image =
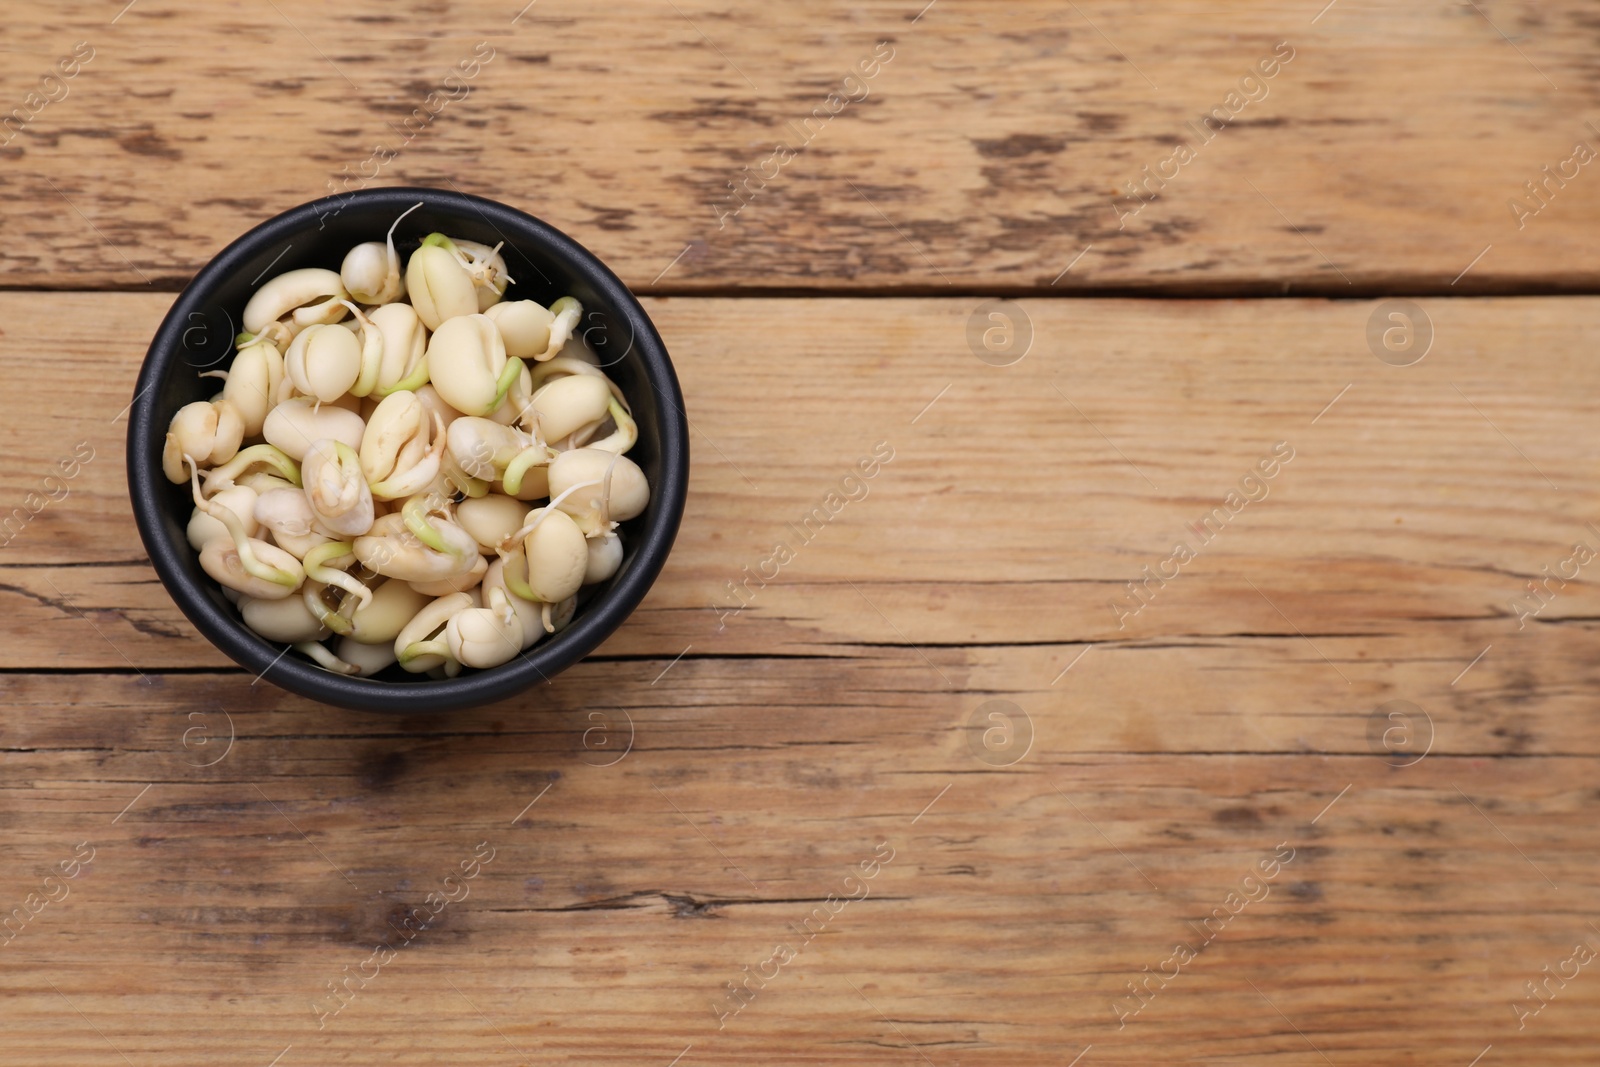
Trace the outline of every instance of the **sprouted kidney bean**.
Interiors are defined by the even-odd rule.
[[[547,306],[528,298],[502,299],[514,284],[498,247],[434,233],[403,263],[388,235],[356,246],[334,268],[300,268],[274,277],[251,295],[232,366],[206,375],[224,379],[221,394],[180,408],[169,427],[162,459],[167,478],[190,487],[189,542],[248,627],[333,672],[365,677],[391,669],[436,678],[502,665],[570,623],[587,591],[617,574],[625,554],[619,523],[643,513],[651,490],[640,467],[624,455],[638,438],[626,399],[572,335],[584,308],[568,295]]]

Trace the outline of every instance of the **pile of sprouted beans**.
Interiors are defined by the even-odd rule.
[[[175,484],[189,483],[195,505],[186,533],[202,564],[256,634],[292,646],[328,671],[367,677],[397,663],[407,672],[438,678],[505,663],[572,621],[581,588],[610,579],[624,559],[617,525],[643,513],[651,491],[641,468],[625,455],[638,439],[627,401],[574,331],[583,309],[570,295],[550,305],[502,298],[512,282],[498,248],[431,233],[402,268],[390,228],[387,240],[352,247],[339,269],[292,269],[261,286],[245,306],[236,352],[217,397],[181,407],[171,422],[163,454],[164,474]]]

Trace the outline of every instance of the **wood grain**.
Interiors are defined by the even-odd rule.
[[[1025,301],[1012,306],[1033,328],[1032,350],[1014,366],[987,366],[967,346],[978,300],[648,300],[681,372],[694,432],[690,511],[665,575],[614,650],[627,655],[675,655],[688,640],[724,651],[836,652],[841,643],[904,642],[931,646],[1204,638],[1267,632],[1378,641],[1436,621],[1461,632],[1466,662],[1480,633],[1531,645],[1563,620],[1578,628],[1600,612],[1588,582],[1574,581],[1534,618],[1519,621],[1509,603],[1593,533],[1597,448],[1585,432],[1596,416],[1592,299],[1424,300],[1435,348],[1414,367],[1387,366],[1366,349],[1372,301]],[[109,639],[166,666],[213,666],[144,567],[126,503],[120,447],[139,345],[166,306],[159,295],[0,295],[0,363],[14,367],[15,388],[0,397],[0,431],[17,463],[0,474],[0,499],[18,505],[80,441],[97,449],[63,501],[46,506],[0,553],[6,607],[41,635],[75,621],[72,604],[104,614]],[[112,667],[124,665],[106,642],[42,639],[17,650],[17,666]],[[1193,532],[1282,441],[1295,454],[1209,543]],[[1180,538],[1199,554],[1135,616],[1108,605],[1134,606],[1125,585],[1166,560]],[[755,572],[781,541],[796,555],[764,588]],[[852,496],[825,525],[806,517],[832,493]],[[870,481],[855,475],[882,441],[894,455]],[[26,358],[50,343],[51,360]]]
[[[401,1064],[455,1056],[501,1061],[747,1063],[781,1054],[802,1061],[1062,1064],[1091,1044],[1097,1061],[1466,1063],[1491,1042],[1507,1062],[1588,1063],[1594,987],[1574,980],[1519,1034],[1521,984],[1592,936],[1595,758],[1438,755],[1405,769],[1363,751],[1342,756],[1088,754],[1067,721],[1053,711],[1036,714],[1037,742],[1024,760],[1003,769],[974,761],[961,723],[919,702],[867,695],[855,706],[798,706],[802,685],[764,692],[759,673],[723,680],[714,706],[699,702],[694,669],[660,683],[682,707],[633,708],[632,729],[612,711],[602,739],[586,709],[598,675],[573,671],[554,686],[554,705],[537,713],[525,703],[400,726],[250,690],[247,680],[168,675],[152,689],[131,678],[10,676],[13,717],[0,793],[10,859],[6,890],[20,901],[77,843],[88,841],[95,859],[4,948],[9,1061],[263,1064],[370,1059],[373,1049]],[[319,1030],[313,1003],[484,842],[495,852],[466,897],[446,909]],[[1201,926],[1282,843],[1294,855],[1193,961],[1120,1030],[1114,1003],[1180,941],[1200,946]],[[797,953],[737,1016],[719,1021],[726,986],[787,945]],[[894,857],[807,942],[805,922],[883,843]]]
[[[1000,309],[1034,331],[1027,356],[1007,367],[978,360],[967,337],[979,300],[650,299],[648,307],[677,359],[696,432],[689,513],[669,566],[639,613],[590,660],[525,696],[459,716],[403,722],[320,709],[228,667],[174,610],[143,560],[122,496],[120,432],[138,349],[167,304],[156,294],[0,294],[6,498],[19,500],[79,440],[97,449],[77,479],[0,553],[0,597],[10,625],[0,819],[11,860],[0,911],[20,906],[85,841],[95,858],[5,944],[6,1062],[267,1063],[470,1056],[498,1062],[904,1062],[1047,1064],[1185,1062],[1467,1063],[1490,1045],[1503,1062],[1588,1063],[1597,993],[1574,978],[1534,1017],[1525,987],[1593,935],[1597,733],[1593,719],[1595,592],[1580,574],[1522,627],[1508,602],[1594,534],[1593,299],[1422,300],[1434,346],[1415,366],[1388,366],[1366,347],[1375,302],[1032,300]],[[759,560],[883,440],[895,455],[736,616],[712,607]],[[327,984],[353,973],[482,841],[495,853],[476,880],[330,1016]],[[1108,603],[1182,537],[1200,552],[1123,627]],[[1207,545],[1192,530],[1282,440],[1295,454]],[[766,967],[781,944],[796,954],[736,1014],[726,986]],[[1179,941],[1198,956],[1138,1000],[1127,985],[1169,968]],[[1241,888],[1282,845],[1295,855],[1265,887]],[[894,852],[858,901],[860,866],[882,845]],[[1233,892],[1258,896],[1221,926],[1205,927]]]
[[[369,184],[423,184],[482,193],[544,217],[591,247],[637,289],[704,293],[747,288],[1013,292],[1100,289],[1208,293],[1593,291],[1600,254],[1584,236],[1600,218],[1600,182],[1579,162],[1552,180],[1579,141],[1600,149],[1592,58],[1600,25],[1583,2],[1267,3],[1104,5],[834,2],[790,8],[624,0],[603,5],[449,2],[403,7],[362,0],[331,7],[305,0],[256,5],[144,0],[117,15],[111,3],[79,1],[12,11],[0,63],[1,106],[33,116],[19,132],[0,132],[0,202],[8,236],[0,260],[7,287],[176,289],[225,243],[265,217],[314,198]],[[80,40],[94,56],[34,111],[27,95]],[[1228,95],[1282,41],[1294,57],[1249,97]],[[1157,170],[1136,218],[1115,202]],[[1188,126],[1220,106],[1232,122],[1203,136]],[[1191,162],[1164,166],[1180,142],[1194,149]],[[457,65],[477,55],[493,55],[464,80]],[[845,84],[862,61],[875,76]],[[870,66],[880,40],[893,58]]]
[[[0,665],[0,1065],[406,1063],[1076,1065],[1592,1065],[1600,984],[1570,964],[1577,943],[1598,947],[1596,585],[1575,544],[1600,549],[1596,253],[1594,168],[1551,179],[1580,141],[1596,147],[1595,13],[1575,0],[1153,4],[822,3],[789,8],[696,2],[330,4],[78,1],[10,9],[0,63],[0,607],[7,643]],[[515,204],[571,232],[641,292],[677,363],[694,429],[689,509],[673,557],[643,606],[595,655],[545,686],[485,709],[403,722],[313,706],[230,666],[177,612],[144,558],[125,499],[123,416],[143,349],[177,289],[226,242],[269,215],[344,187],[451,186]],[[726,194],[838,91],[852,96],[734,217]],[[1282,41],[1294,56],[1212,137],[1190,128]],[[1378,358],[1394,292],[1432,342],[1421,362]],[[1198,150],[1147,204],[1121,199],[1184,138]],[[40,79],[78,45],[94,55],[56,90]],[[881,42],[894,51],[869,78],[843,81]],[[781,542],[795,552],[774,577],[754,577]],[[874,451],[893,455],[869,481],[851,477]]]

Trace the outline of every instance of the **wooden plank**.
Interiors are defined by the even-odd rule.
[[[1048,722],[1071,735],[1075,751],[1134,754],[1190,752],[1364,754],[1392,748],[1397,765],[1425,752],[1470,755],[1600,754],[1600,735],[1586,710],[1593,625],[1554,627],[1521,645],[1503,643],[1473,662],[1496,634],[1435,622],[1377,639],[1318,636],[1313,647],[1295,633],[1080,645],[977,646],[952,649],[835,645],[834,651],[784,655],[751,643],[735,654],[695,647],[672,654],[620,654],[616,638],[558,684],[498,704],[500,714],[521,718],[527,708],[580,717],[592,708],[586,695],[602,681],[610,694],[608,708],[643,717],[730,705],[785,706],[831,736],[853,735],[864,708],[920,709],[934,721],[907,744],[972,721],[985,724],[962,735],[977,744],[987,726],[979,707],[992,699],[1011,703],[1019,720],[1042,732]],[[205,645],[218,667],[198,676],[209,680],[210,702],[180,710],[270,711],[293,706],[286,694],[226,665]],[[80,626],[69,637],[109,655],[129,654],[116,670],[130,699],[142,701],[188,685],[129,642],[110,643]],[[8,700],[18,703],[38,688],[77,693],[79,673],[32,675],[14,668],[0,679]],[[15,745],[43,730],[48,741],[55,717],[42,709],[8,732]],[[1318,651],[1328,654],[1356,681],[1346,686]],[[88,612],[102,634],[114,632],[102,614]],[[1027,727],[1019,724],[1016,744],[1026,744]]]
[[[515,1063],[866,1061],[1141,1064],[1181,1059],[1426,1063],[1489,1054],[1562,1065],[1589,1062],[1596,993],[1573,979],[1540,1009],[1525,987],[1590,941],[1596,732],[1588,712],[1594,593],[1574,580],[1522,630],[1506,602],[1589,534],[1589,299],[1428,301],[1438,347],[1414,367],[1388,367],[1365,349],[1371,303],[1027,301],[1035,347],[1012,367],[986,366],[966,346],[975,301],[653,299],[649,306],[679,360],[697,432],[690,515],[671,565],[644,608],[595,658],[526,696],[461,715],[401,722],[325,710],[224,669],[150,581],[122,501],[118,411],[132,388],[125,338],[148,336],[166,300],[142,294],[2,296],[10,497],[83,439],[97,456],[9,547],[0,578],[10,629],[0,814],[8,850],[7,908],[37,909],[6,942],[7,1063],[193,1062],[249,1064],[461,1056]],[[720,585],[763,558],[882,439],[896,455],[737,616],[712,610]],[[1120,628],[1110,600],[1178,537],[1203,550]],[[1209,542],[1192,530],[1278,439],[1296,454]],[[464,891],[417,934],[397,929],[430,892]],[[470,882],[459,879],[481,842],[495,857]],[[1291,850],[1271,884],[1242,880]],[[984,717],[989,699],[1017,706],[1010,723]],[[894,851],[869,884],[858,879],[879,848]],[[62,881],[80,842],[95,859]],[[405,945],[372,974],[378,943]]]
[[[668,568],[642,609],[604,651],[625,656],[753,654],[852,655],[859,643],[917,647],[959,686],[997,668],[976,646],[1042,642],[1044,682],[1082,642],[1211,645],[1253,660],[1250,634],[1281,635],[1335,687],[1381,697],[1401,662],[1445,685],[1487,645],[1499,645],[1485,662],[1501,687],[1567,677],[1586,659],[1576,645],[1600,607],[1581,572],[1536,616],[1520,619],[1511,605],[1547,567],[1560,570],[1576,541],[1596,542],[1594,401],[1594,301],[1574,298],[1428,301],[1436,350],[1410,368],[1385,365],[1365,349],[1371,302],[1027,301],[1034,350],[1012,367],[986,366],[966,346],[971,303],[945,300],[713,300],[653,299],[649,308],[677,356],[695,429],[690,509]],[[12,667],[130,669],[220,665],[154,582],[129,518],[119,449],[140,339],[152,332],[166,298],[139,294],[0,295],[0,358],[13,387],[0,397],[0,434],[14,463],[0,473],[0,499],[20,507],[61,459],[87,441],[96,458],[0,552],[0,606],[18,623]],[[1218,519],[1214,511],[1280,440],[1296,449],[1256,501]],[[1139,609],[1126,584],[1170,563],[1178,538],[1199,553]],[[895,453],[870,482],[844,480],[881,441]],[[796,555],[765,587],[756,572],[783,541]],[[833,492],[858,495],[825,523],[808,518]]]
[[[1367,295],[1591,290],[1600,271],[1584,230],[1600,213],[1585,164],[1519,224],[1507,202],[1594,130],[1593,13],[1577,3],[1104,5],[823,4],[791,9],[682,4],[386,6],[122,1],[10,11],[0,73],[18,105],[77,40],[95,56],[0,154],[4,286],[80,290],[0,292],[0,518],[40,507],[0,548],[1,666],[0,1064],[600,1063],[1277,1064],[1592,1064],[1599,991],[1576,975],[1574,945],[1598,946],[1593,635],[1600,609],[1579,543],[1597,549],[1593,299],[1420,299],[1432,347],[1409,367],[1374,340],[1396,323],[1376,301],[1045,299],[1069,291]],[[574,233],[641,290],[678,363],[695,432],[689,513],[670,564],[643,607],[593,658],[519,698],[457,715],[399,721],[310,705],[232,668],[178,615],[143,557],[126,504],[120,438],[139,355],[178,285],[229,238],[361,169],[379,142],[399,150],[371,182],[451,185],[513,202]],[[1136,216],[1114,198],[1282,40],[1295,56]],[[761,161],[883,39],[895,54],[750,204],[718,228],[725,183]],[[480,40],[496,52],[414,136],[403,123]],[[983,332],[1007,323],[1032,343],[1009,352],[985,353]],[[862,299],[754,299],[763,290],[841,291]],[[845,480],[875,448],[894,452],[870,482]],[[782,542],[795,550],[775,578],[750,579]]]
[[[340,5],[336,34],[325,5],[296,0],[259,7],[181,0],[121,6],[80,0],[13,11],[0,66],[13,128],[0,133],[0,199],[8,233],[0,264],[7,286],[176,288],[225,243],[265,217],[316,197],[370,184],[425,184],[483,193],[545,217],[595,250],[633,287],[690,293],[753,287],[1012,291],[1129,288],[1191,292],[1592,290],[1600,273],[1600,254],[1584,236],[1600,218],[1600,192],[1574,145],[1595,149],[1592,12],[1579,0],[1409,4],[1248,2],[1140,5],[825,3],[796,8],[621,0],[603,5],[444,4],[408,11],[370,0]],[[1239,83],[1276,54],[1294,56],[1263,81]],[[1204,116],[1220,107],[1227,127],[1198,131]]]
[[[1466,1063],[1491,1043],[1502,1062],[1589,1063],[1597,989],[1574,979],[1519,1033],[1523,985],[1594,937],[1595,756],[1430,757],[1399,769],[1372,755],[1089,755],[1070,714],[1041,711],[1035,747],[1009,768],[975,762],[959,727],[927,701],[870,692],[823,710],[796,705],[805,690],[791,679],[776,694],[719,680],[722,701],[702,704],[695,667],[660,683],[686,702],[636,710],[631,750],[596,745],[588,712],[614,696],[581,669],[558,682],[552,711],[505,706],[404,726],[254,693],[240,680],[171,676],[151,690],[133,678],[12,676],[0,811],[8,846],[5,907],[18,906],[84,841],[94,856],[6,945],[7,1062],[192,1063],[331,1062],[383,1058],[418,1063],[466,1053],[495,1062],[680,1062],[862,1061],[1064,1064],[1092,1043],[1095,1063],[1241,1058],[1288,1064],[1332,1062]],[[428,893],[465,891],[319,1026],[315,1000],[360,965]],[[1200,953],[1119,1028],[1127,983],[1161,967],[1181,941]],[[736,1015],[720,1020],[727,989],[782,945],[796,954]],[[1223,921],[1213,916],[1255,871],[1254,901]],[[494,852],[475,880],[458,880],[480,841]],[[866,883],[858,872],[882,842],[894,856]],[[868,892],[822,921],[812,909]],[[1259,883],[1281,843],[1294,856]]]

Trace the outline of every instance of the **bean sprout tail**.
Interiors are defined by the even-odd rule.
[[[340,568],[355,562],[353,543],[346,541],[333,541],[316,546],[306,553],[302,564],[307,576],[317,581],[343,589],[358,599],[361,607],[365,607],[371,601],[372,595],[371,589]]]
[[[196,505],[200,510],[223,524],[233,541],[242,567],[250,576],[292,589],[300,583],[301,577],[287,570],[278,568],[261,561],[252,548],[252,540],[245,530],[238,516],[229,508],[212,500],[208,500],[202,495],[199,482],[199,468],[193,457],[185,453],[182,459],[190,466],[192,494]]]
[[[319,665],[332,672],[353,676],[359,674],[361,669],[357,666],[340,659],[327,647],[317,642],[302,642],[294,644],[294,648],[316,661]]]

